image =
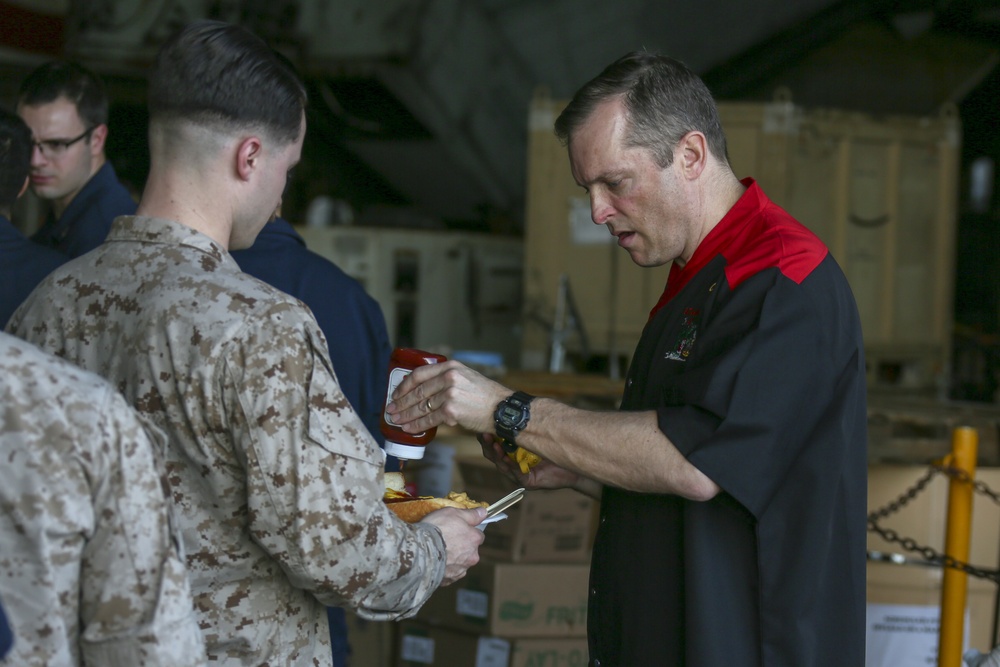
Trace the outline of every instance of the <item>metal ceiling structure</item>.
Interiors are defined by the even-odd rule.
[[[309,187],[300,188],[303,200],[327,191],[359,208],[381,201],[426,220],[475,221],[491,216],[509,219],[515,230],[523,214],[528,106],[532,95],[542,88],[556,98],[565,97],[620,54],[641,48],[670,54],[693,67],[721,99],[769,99],[778,87],[791,92],[792,99],[802,105],[846,107],[868,112],[933,114],[943,103],[958,103],[996,68],[1000,41],[1000,0],[803,0],[748,3],[724,0],[694,2],[563,0],[325,0],[0,0],[0,12],[17,7],[65,18],[63,54],[82,60],[107,76],[141,86],[143,72],[162,40],[182,23],[203,17],[244,23],[298,64],[310,86]]]

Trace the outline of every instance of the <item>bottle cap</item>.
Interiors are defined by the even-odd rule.
[[[413,460],[423,459],[425,447],[404,444],[386,440],[384,448],[387,455],[390,455],[400,459]]]

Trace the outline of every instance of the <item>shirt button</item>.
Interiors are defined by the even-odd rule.
[[[632,378],[628,378],[626,383],[626,387],[630,388],[631,387],[633,383],[633,379]]]
[[[591,596],[596,596],[597,594],[597,589],[595,588],[591,588],[590,592]]]
[[[602,515],[601,514],[600,523],[603,524],[606,522],[606,516]]]
[[[601,663],[599,659],[595,659],[593,662],[593,667],[601,667]]]

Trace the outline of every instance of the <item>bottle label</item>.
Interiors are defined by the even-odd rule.
[[[396,367],[392,369],[389,374],[387,392],[385,403],[386,406],[392,399],[392,394],[399,385],[413,370]],[[383,418],[386,423],[397,428],[400,426],[392,420],[388,412],[384,412]]]

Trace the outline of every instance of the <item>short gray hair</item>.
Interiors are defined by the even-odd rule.
[[[706,136],[709,151],[720,161],[728,162],[726,140],[715,101],[704,82],[681,62],[666,56],[637,51],[619,58],[579,89],[555,122],[555,134],[564,144],[568,144],[573,134],[590,116],[600,103],[621,96],[628,116],[629,125],[626,141],[628,146],[648,148],[661,168],[671,165],[674,150],[683,136],[696,129]]]

